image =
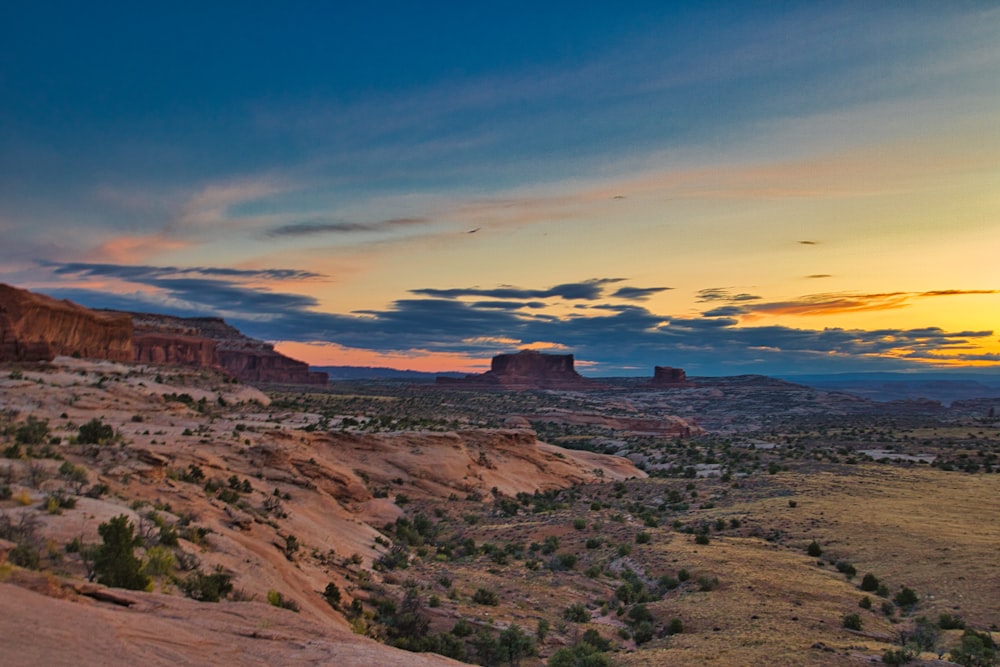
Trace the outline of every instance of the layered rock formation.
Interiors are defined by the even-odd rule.
[[[602,384],[582,376],[575,371],[573,355],[544,354],[533,350],[522,350],[515,354],[503,354],[492,357],[491,370],[485,373],[458,378],[438,377],[436,381],[441,384],[473,388],[489,388],[515,390],[520,389],[557,389],[570,390],[603,388]]]
[[[669,387],[692,386],[692,383],[688,382],[685,371],[679,368],[656,366],[654,368],[654,376],[650,383],[653,386],[665,386]]]
[[[126,314],[94,311],[68,301],[60,301],[47,296],[0,284],[0,361],[50,361],[58,355],[106,359],[118,361],[131,361],[133,357],[133,323]]]
[[[44,295],[0,284],[0,361],[50,361],[59,355],[111,360],[224,369],[238,379],[247,382],[319,385],[327,382],[327,374],[310,371],[307,364],[276,352],[272,345],[246,336],[220,318],[182,318],[164,315],[92,310],[68,301],[60,301]]]
[[[155,363],[174,363],[184,365],[221,367],[239,380],[247,382],[321,385],[327,383],[327,373],[309,371],[308,364],[285,356],[275,351],[272,345],[246,336],[220,318],[186,318],[144,313],[131,313],[137,329],[137,360]]]

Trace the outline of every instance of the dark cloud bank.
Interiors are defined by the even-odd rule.
[[[385,308],[337,314],[315,312],[316,299],[247,286],[246,282],[320,277],[311,273],[281,269],[255,271],[209,268],[187,269],[99,264],[49,265],[58,276],[111,276],[159,290],[157,302],[146,297],[92,292],[73,288],[48,291],[55,297],[70,299],[91,307],[163,312],[182,316],[221,315],[250,335],[272,341],[321,341],[376,351],[424,350],[465,353],[486,358],[502,350],[484,340],[500,338],[558,343],[581,359],[595,363],[584,371],[592,375],[651,375],[653,365],[681,366],[693,374],[710,375],[749,373],[782,374],[888,370],[924,367],[921,361],[940,361],[943,351],[969,361],[996,359],[969,349],[975,341],[993,335],[990,331],[946,332],[939,328],[860,330],[795,328],[780,326],[740,326],[736,316],[755,310],[766,311],[768,306],[758,297],[717,288],[702,290],[700,300],[714,307],[695,317],[676,317],[654,313],[637,303],[666,288],[621,286],[622,278],[598,278],[541,289],[526,289],[510,286],[411,290],[414,298],[400,299]],[[573,315],[558,317],[539,311],[549,303],[578,302]],[[950,290],[910,294],[912,298],[947,296]],[[816,303],[809,296],[803,303]]]

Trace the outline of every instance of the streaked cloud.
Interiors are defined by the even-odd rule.
[[[429,221],[425,218],[416,217],[414,218],[399,218],[367,223],[353,222],[305,222],[286,225],[267,231],[267,235],[271,237],[299,237],[332,234],[381,231],[404,227],[410,227],[425,224]]]

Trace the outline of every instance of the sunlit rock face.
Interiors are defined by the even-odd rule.
[[[58,355],[118,361],[214,368],[221,368],[240,380],[248,382],[316,385],[327,383],[327,374],[310,371],[307,364],[276,352],[271,344],[247,337],[220,318],[182,318],[156,314],[95,310],[0,283],[0,361],[51,361]]]
[[[133,325],[130,317],[122,313],[91,310],[65,300],[61,301],[47,296],[0,284],[0,361],[50,361],[58,355],[125,361],[133,360]]]

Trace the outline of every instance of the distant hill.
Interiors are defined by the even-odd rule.
[[[925,399],[941,402],[946,405],[954,401],[978,398],[1000,398],[1000,372],[985,372],[894,373],[889,372],[869,373],[853,373],[822,375],[795,375],[783,376],[784,379],[827,391],[841,391],[879,402]]]
[[[331,381],[342,380],[391,379],[432,382],[439,376],[458,378],[465,377],[466,373],[456,372],[425,372],[409,370],[402,370],[384,367],[332,366],[324,366],[320,367],[311,367],[317,371],[326,372]]]

